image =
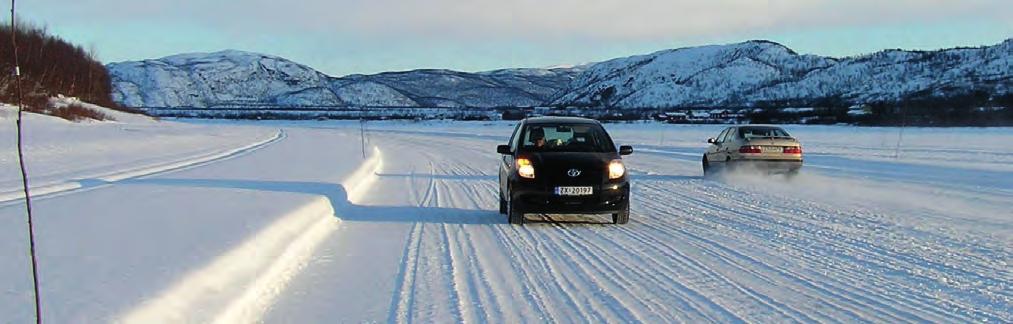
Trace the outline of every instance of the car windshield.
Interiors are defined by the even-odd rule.
[[[740,138],[748,139],[753,138],[787,137],[791,137],[788,133],[782,129],[777,127],[741,127],[739,134]]]
[[[530,151],[573,152],[615,152],[614,145],[603,129],[597,125],[567,124],[538,124],[527,126],[523,133],[521,144],[521,150]]]

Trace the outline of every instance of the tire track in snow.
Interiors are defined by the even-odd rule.
[[[541,287],[553,287],[558,291],[562,291],[570,300],[569,305],[571,310],[577,308],[572,319],[583,318],[587,320],[600,320],[609,318],[614,321],[623,318],[627,321],[636,319],[630,310],[614,299],[601,304],[597,300],[602,294],[608,299],[609,294],[594,293],[581,288],[596,287],[600,284],[586,282],[580,279],[597,277],[608,278],[609,276],[595,275],[599,272],[604,273],[600,267],[594,266],[602,260],[598,254],[598,259],[593,259],[586,253],[582,254],[587,261],[577,263],[579,267],[564,264],[548,263],[548,260],[581,260],[577,255],[564,253],[552,254],[543,253],[542,251],[559,249],[536,245],[520,245],[516,242],[526,243],[547,241],[560,246],[565,246],[563,242],[569,240],[552,240],[542,237],[520,238],[514,238],[506,232],[500,231],[502,244],[515,247],[501,250],[512,251],[519,250],[533,251],[534,256],[531,263],[519,263],[518,268],[523,271],[527,269],[540,269],[541,275],[525,275],[527,279],[543,277],[547,274],[551,274],[550,278],[541,281]],[[468,174],[479,173],[471,165],[459,163],[446,163],[452,174]],[[472,186],[464,186],[466,192],[473,193],[479,191],[472,188],[481,186],[488,189],[484,190],[490,193],[489,197],[495,197],[495,183],[487,183],[486,185]],[[553,295],[542,292],[529,298],[537,301]],[[588,304],[592,305],[587,309],[582,310],[580,305]],[[571,245],[563,250],[580,250]],[[539,312],[551,315],[557,311],[543,311]],[[524,257],[512,257],[521,260],[529,259]],[[693,313],[701,314],[706,312],[697,310]],[[586,298],[581,302],[575,302],[579,298]],[[529,255],[533,253],[522,252],[522,255]],[[564,271],[568,275],[557,275]],[[505,225],[508,230],[513,228],[509,225]],[[488,204],[496,204],[486,199]],[[621,286],[627,282],[621,282],[617,285]],[[496,226],[503,230],[504,225]],[[539,287],[527,285],[529,290],[533,287]],[[456,145],[445,145],[449,147],[456,147]],[[477,201],[476,197],[470,200]],[[658,282],[663,287],[663,282]],[[502,237],[512,237],[506,239]]]
[[[587,322],[602,321],[601,316],[596,312],[588,311],[580,297],[576,295],[558,280],[559,273],[549,262],[549,257],[544,251],[553,247],[543,245],[541,241],[533,240],[531,234],[516,226],[498,226],[503,235],[500,242],[508,251],[520,256],[517,263],[513,265],[515,270],[525,275],[513,279],[527,282],[532,281],[534,293],[530,298],[543,303],[542,307],[547,315],[554,319],[566,318],[572,321],[576,319]],[[561,297],[563,305],[566,309],[555,308],[555,303],[544,303],[545,300],[556,296]],[[566,314],[561,317],[557,317],[556,314]]]
[[[582,269],[584,275],[580,276],[569,276],[561,278],[557,278],[557,282],[563,279],[568,278],[591,277],[597,272],[602,270],[598,268],[588,271],[586,267]],[[623,313],[629,313],[628,310],[619,310],[613,309],[616,314]],[[489,197],[495,197],[495,188],[489,188],[489,192],[493,194]],[[565,257],[565,259],[575,259],[574,255],[569,255],[571,256]],[[593,265],[598,263],[594,261],[583,263]],[[571,283],[571,285],[579,286],[583,285],[583,283]],[[464,168],[475,169],[470,165],[464,165]],[[490,183],[491,187],[494,187],[494,183]],[[536,251],[540,251],[542,249],[535,248]],[[548,259],[544,257],[540,259]],[[467,188],[473,188],[472,186]],[[489,186],[485,186],[488,188]]]
[[[617,253],[601,253],[610,250],[610,245],[627,246],[634,246],[644,243],[636,239],[629,241],[617,235],[607,235],[607,243],[598,243],[605,240],[591,240],[570,231],[568,227],[561,223],[553,222],[554,226],[567,236],[569,240],[553,239],[567,245],[568,249],[563,249],[577,251],[585,263],[594,267],[596,272],[609,274],[608,279],[613,280],[620,278],[623,282],[611,283],[617,287],[628,287],[646,291],[655,291],[659,289],[681,303],[683,311],[692,311],[687,313],[680,312],[669,314],[682,316],[691,315],[701,316],[713,322],[742,321],[736,316],[715,303],[695,289],[678,282],[668,280],[663,276],[674,275],[679,273],[666,266],[663,262],[653,262],[644,264],[645,259],[635,260],[623,260],[628,256]],[[617,264],[627,265],[626,272],[613,265]],[[624,279],[633,275],[641,282]],[[698,318],[687,317],[682,320],[699,321]],[[720,319],[708,314],[721,315]],[[657,267],[649,270],[644,266]],[[669,270],[661,273],[657,270]],[[616,292],[624,292],[620,288]]]
[[[645,263],[657,265],[673,274],[682,274],[687,273],[675,267],[692,270],[692,275],[700,278],[691,277],[687,280],[700,292],[711,292],[707,298],[713,298],[718,297],[722,300],[735,297],[728,293],[721,295],[713,296],[714,292],[736,291],[752,300],[713,301],[723,307],[736,306],[741,309],[743,305],[758,303],[766,306],[769,310],[757,309],[755,305],[743,313],[752,315],[759,314],[763,311],[768,312],[772,310],[778,313],[780,317],[771,317],[766,320],[777,319],[783,317],[788,317],[798,321],[813,322],[811,318],[790,307],[754,290],[739,284],[717,270],[693,259],[681,251],[684,247],[674,246],[654,236],[625,228],[618,230],[632,237],[646,249],[653,250],[658,256],[644,254]],[[670,266],[658,257],[661,255],[671,261],[678,261],[679,264]],[[732,312],[733,316],[739,321],[745,321],[741,318]],[[705,286],[700,288],[702,282]]]
[[[398,280],[403,283],[394,297],[398,300],[389,319],[399,322],[410,322],[416,319],[428,320],[426,316],[434,316],[446,308],[455,321],[461,321],[475,317],[465,310],[467,304],[471,303],[465,291],[467,283],[460,279],[461,275],[458,246],[453,246],[447,224],[431,224],[421,221],[416,221],[407,244],[414,247],[406,249]],[[424,212],[425,208],[439,208],[444,197],[441,193],[441,183],[437,178],[435,162],[432,155],[423,153],[428,159],[428,172],[423,176],[418,176],[413,163],[408,181],[409,194],[415,201],[415,205],[420,208],[420,212]],[[421,304],[416,303],[416,297],[420,289],[435,289],[440,290],[441,286],[449,293],[449,305]],[[425,192],[418,195],[417,179],[425,176]],[[426,227],[432,227],[438,240],[428,239]],[[436,266],[444,263],[448,268]],[[436,301],[431,298],[426,301]]]
[[[412,322],[411,311],[413,307],[415,282],[418,266],[418,262],[423,231],[423,227],[421,223],[415,223],[411,231],[403,252],[403,257],[401,263],[402,267],[396,280],[400,283],[397,289],[394,293],[391,310],[387,322],[408,323]]]
[[[419,256],[421,252],[422,236],[424,228],[422,222],[414,222],[403,251],[401,265],[397,280],[400,284],[394,294],[391,309],[387,322],[412,323],[412,312],[414,304],[415,288],[415,282],[417,275]],[[409,176],[406,180],[410,195],[420,208],[430,199],[432,186],[427,186],[427,191],[419,197],[418,191],[415,185],[416,173],[413,164]]]
[[[724,255],[729,264],[736,265],[733,260],[747,260],[750,266],[739,266],[742,271],[755,271],[756,267],[765,268],[787,278],[792,278],[795,283],[809,284],[810,289],[817,289],[822,295],[835,296],[834,300],[846,300],[863,306],[859,308],[853,308],[848,312],[854,315],[861,314],[869,309],[879,309],[880,316],[885,315],[892,321],[903,320],[928,320],[908,311],[901,310],[896,307],[904,304],[876,299],[882,294],[865,291],[856,292],[852,290],[863,285],[840,284],[837,279],[824,277],[820,278],[809,277],[788,269],[780,270],[776,267],[759,261],[713,240],[706,239],[683,228],[671,227],[671,231],[678,231],[696,237],[694,241],[710,244],[710,249],[705,244],[698,247],[711,250],[715,255]],[[740,223],[729,223],[726,227],[743,230],[748,229],[747,233],[758,233],[766,231],[763,226],[771,227],[769,223],[758,223],[754,221],[755,225],[740,222],[753,219],[752,215],[776,215],[775,217],[789,216],[774,209],[761,209],[744,202],[735,202],[731,205],[715,205],[709,201],[707,193],[696,193],[690,194],[672,191],[664,194],[676,196],[683,200],[692,202],[689,206],[703,206],[703,210],[710,209],[717,210],[719,215],[727,213],[740,216],[734,218]],[[926,305],[913,309],[920,313],[934,314],[936,320],[953,316],[936,305]],[[868,277],[851,277],[852,270],[840,269],[835,272],[838,278],[845,278],[854,283],[863,283]],[[803,227],[790,227],[783,232],[796,233],[808,233],[811,229]],[[801,245],[790,248],[803,253],[812,253],[812,247]],[[839,260],[826,258],[815,254],[802,260]],[[851,246],[838,244],[835,239],[828,243],[841,246],[834,249],[854,250]],[[826,269],[826,265],[815,264],[803,269]],[[917,300],[916,296],[908,296],[902,300],[913,301]],[[775,223],[779,226],[795,226],[781,221]],[[658,206],[660,211],[670,211],[668,207]],[[819,213],[834,214],[834,210],[827,210]],[[877,255],[876,251],[867,251],[871,255]],[[811,237],[818,238],[818,235],[812,234]],[[763,242],[752,247],[762,246]],[[860,247],[859,251],[866,251]]]
[[[445,222],[442,226],[444,230],[444,238],[449,251],[457,250],[451,257],[455,285],[456,295],[460,297],[458,308],[462,313],[461,318],[469,322],[475,322],[481,319],[489,319],[490,315],[485,309],[485,301],[491,301],[495,299],[495,295],[484,295],[476,288],[480,283],[488,286],[490,282],[486,280],[487,272],[477,266],[476,261],[476,255],[481,255],[474,247],[466,229],[459,224],[449,224]],[[474,186],[452,181],[438,180],[448,194],[438,205],[458,208],[468,205],[473,208],[479,205],[475,195]],[[454,163],[449,165],[448,171],[451,176],[468,176],[473,175],[474,169],[460,163]],[[451,188],[462,189],[466,192],[463,196],[469,199],[466,203],[456,199],[453,194],[458,191]],[[462,250],[467,250],[467,260],[461,261]],[[451,226],[454,230],[454,235],[449,235],[448,231]],[[463,265],[458,265],[462,262],[466,263]]]
[[[765,321],[787,317],[795,320],[812,322],[813,320],[798,311],[763,294],[739,284],[716,269],[695,260],[682,251],[687,247],[671,245],[651,235],[643,234],[627,229],[619,230],[634,238],[639,243],[643,243],[643,249],[655,252],[643,255],[641,262],[657,266],[678,277],[688,284],[685,289],[691,289],[702,298],[713,299],[713,303],[726,311],[738,321],[744,321],[739,314],[754,315],[776,312],[777,316],[766,317]],[[677,264],[668,265],[661,257],[669,261],[677,262]],[[730,292],[737,292],[744,297],[737,296]],[[742,308],[749,308],[743,312]]]
[[[959,237],[950,232],[928,231],[893,222],[879,211],[879,206],[846,204],[838,201],[811,201],[751,188],[745,189],[719,181],[697,181],[678,179],[675,183],[652,180],[645,183],[655,185],[664,190],[648,192],[642,200],[658,207],[657,213],[688,214],[656,201],[658,197],[675,197],[695,212],[711,217],[689,217],[706,226],[692,233],[715,233],[711,227],[722,226],[734,230],[745,230],[746,235],[729,240],[715,239],[714,244],[725,245],[729,242],[753,240],[744,253],[762,258],[764,254],[787,257],[803,263],[794,269],[809,271],[827,269],[835,275],[794,273],[805,281],[816,283],[827,282],[829,289],[846,292],[837,300],[866,300],[868,306],[853,309],[858,312],[880,305],[896,310],[896,314],[939,320],[959,318],[966,322],[973,319],[998,320],[1007,317],[996,311],[1004,308],[1001,291],[965,290],[969,286],[955,290],[923,275],[925,273],[953,280],[954,276],[968,284],[989,287],[1001,286],[994,275],[997,271],[994,259],[982,256],[1011,255],[1002,248],[973,239],[974,244],[969,244],[966,235]],[[658,159],[636,160],[653,167],[644,171],[672,169],[696,171],[695,163],[657,163]],[[911,218],[944,216],[922,215],[932,210],[916,210],[912,213],[890,216]],[[770,246],[771,240],[792,242],[789,249],[777,250]],[[669,231],[687,230],[686,226],[671,226]],[[936,259],[944,255],[951,255],[960,259]],[[897,213],[897,209],[885,209],[884,213]],[[938,251],[926,255],[926,249]],[[722,221],[709,221],[715,216]]]
[[[799,319],[808,319],[808,316],[781,303],[768,296],[751,289],[745,288],[713,268],[702,263],[679,251],[686,247],[677,247],[664,242],[667,241],[643,234],[636,233],[629,229],[621,230],[642,237],[650,237],[650,243],[666,247],[666,251],[672,251],[671,255],[665,251],[659,250],[662,254],[677,260],[683,260],[684,266],[699,269],[700,274],[715,278],[728,284],[732,289],[737,290],[759,302],[785,315]],[[640,223],[645,226],[663,233],[676,233],[690,235],[677,226],[667,227],[645,220]],[[654,207],[653,202],[641,204],[644,210],[654,212],[650,215],[665,214],[671,215],[671,209],[661,209]],[[776,285],[780,284],[773,281],[749,268],[736,267],[742,273],[755,275],[769,284]],[[695,247],[700,247],[696,242],[700,237],[683,237],[690,239],[682,241]],[[679,198],[666,203],[667,206],[680,203]],[[704,250],[709,254],[714,251]],[[672,236],[665,237],[670,240]]]
[[[534,300],[536,308],[543,309],[539,313],[556,320],[553,316],[554,312],[545,311],[547,304],[543,303],[545,293],[535,293],[535,291],[543,291],[546,287],[537,285],[533,286],[524,281],[524,285],[521,289],[528,292],[529,300]],[[484,173],[480,170],[475,168],[466,163],[461,163],[461,161],[446,161],[440,165],[446,165],[452,175],[463,175],[467,176]],[[511,263],[516,272],[510,273],[528,273],[529,275],[524,277],[533,278],[538,275],[528,272],[527,266],[516,266],[516,263]],[[514,250],[507,250],[511,253],[509,259],[514,261],[531,258],[529,254],[520,254],[512,253]],[[501,243],[514,242],[514,240],[498,235],[497,236]],[[461,147],[454,143],[445,143],[444,147],[452,148]],[[495,308],[499,308],[510,304],[510,302],[499,303]],[[455,156],[469,156],[475,153],[474,150],[468,150],[467,154]],[[475,196],[469,195],[474,203],[478,201]],[[502,226],[492,225],[502,231]],[[507,277],[508,282],[516,277]],[[474,186],[466,186],[463,188],[474,188]],[[493,293],[497,296],[501,295],[498,293]],[[496,233],[501,234],[504,232],[500,231]],[[473,191],[475,189],[464,189]],[[450,156],[449,154],[444,156]]]
[[[714,256],[718,256],[726,265],[734,267],[738,272],[750,274],[763,278],[767,278],[767,281],[781,285],[788,284],[795,284],[807,289],[795,289],[800,293],[806,294],[808,290],[814,290],[820,294],[810,295],[810,300],[823,300],[825,296],[832,296],[834,300],[850,300],[854,303],[857,296],[859,301],[865,298],[849,293],[847,297],[837,293],[842,292],[837,286],[832,288],[827,286],[826,280],[820,279],[808,278],[787,269],[783,270],[732,249],[719,242],[705,238],[696,233],[691,232],[683,228],[669,227],[664,230],[678,233],[689,238],[686,242],[691,244]],[[840,305],[830,305],[856,318],[862,318],[863,310],[875,308],[873,304],[860,303],[861,308],[842,309]],[[672,192],[668,194],[679,196],[679,200],[693,201],[698,199],[682,193]],[[775,279],[764,273],[760,272],[757,268],[766,270],[788,280],[787,282]],[[740,215],[739,219],[749,219],[753,214],[731,211]],[[742,229],[741,225],[723,225],[727,228],[733,228]],[[709,202],[703,201],[695,201],[694,204],[706,206]],[[740,265],[736,260],[744,260],[749,263],[749,266]],[[713,230],[698,228],[700,233],[708,233]],[[723,206],[711,206],[719,209],[726,208]],[[890,321],[897,321],[899,318],[894,318]],[[666,209],[655,209],[660,212]],[[806,247],[798,247],[800,251]],[[882,306],[881,302],[876,304]]]
[[[669,197],[674,196],[678,197],[673,202],[679,202],[681,201],[688,202],[684,205],[691,206],[700,205],[702,204],[706,206],[706,201],[696,201],[691,199],[690,194],[683,193],[682,190],[673,190],[673,192],[666,192],[660,195],[654,195],[655,197],[660,196],[665,196]],[[655,205],[659,206],[654,212],[659,214],[670,213],[673,211],[669,205],[672,205],[672,201],[668,201],[665,205],[660,204],[656,201],[652,201],[653,197],[648,197],[642,199],[648,206]],[[675,226],[663,230],[665,231],[684,231],[685,228]],[[718,205],[714,205],[718,212],[733,212],[737,209],[721,209]],[[702,194],[706,196],[706,192],[698,192],[694,189],[690,191],[692,195],[698,196]],[[751,218],[749,213],[739,213],[742,219],[746,219]],[[719,182],[707,182],[706,184],[716,185],[720,186]],[[648,181],[648,187],[652,183],[662,183],[655,181]],[[741,270],[750,272],[749,268],[742,267]],[[703,229],[705,233],[711,231],[711,229]],[[635,200],[642,197],[638,194]],[[682,211],[677,211],[676,214],[682,214]],[[729,228],[737,228],[734,225]],[[645,221],[645,225],[652,225],[647,223]],[[685,181],[681,181],[680,183],[685,183]],[[728,188],[722,188],[724,191]],[[720,244],[715,241],[714,244]],[[763,215],[762,211],[759,215]],[[803,251],[805,247],[801,247]]]
[[[460,322],[464,320],[465,316],[463,308],[464,300],[462,300],[461,284],[458,279],[459,273],[458,261],[452,249],[446,224],[424,224],[421,226],[438,227],[439,240],[429,240],[423,241],[431,246],[425,254],[434,256],[427,259],[431,262],[436,262],[436,266],[426,268],[434,270],[441,270],[434,274],[438,279],[439,283],[433,281],[432,284],[442,284],[449,294],[449,311],[454,321]],[[429,165],[427,194],[425,200],[421,201],[419,207],[426,208],[441,208],[441,181],[437,180],[435,156],[427,152],[423,152]],[[440,307],[434,304],[430,307]]]
[[[448,291],[412,290],[431,299],[457,298],[456,319],[505,322],[543,321],[560,322],[644,321],[731,322],[776,321],[813,322],[866,321],[889,322],[1005,320],[1003,313],[967,303],[961,296],[942,302],[929,298],[932,291],[908,285],[916,281],[898,280],[878,271],[901,270],[920,264],[918,254],[906,256],[863,236],[850,237],[839,229],[857,224],[875,230],[882,228],[870,214],[857,215],[864,209],[838,205],[830,201],[804,201],[692,177],[675,176],[664,180],[635,180],[633,218],[628,226],[561,224],[512,226],[499,214],[494,224],[457,224],[449,214],[441,224],[423,224],[442,227],[413,238],[425,241],[414,253],[417,258],[437,258],[445,261],[425,264],[416,262],[417,281],[454,282]],[[389,142],[406,151],[442,152],[428,155],[440,172],[431,172],[440,209],[482,209],[494,214],[498,193],[495,174],[485,179],[495,168],[485,141],[461,140],[447,137],[393,136]],[[637,168],[641,160],[631,160],[631,170],[651,175],[669,169],[672,161],[648,156],[646,169]],[[969,266],[940,267],[939,271],[969,269],[969,273],[953,272],[964,276],[989,278],[989,267]],[[678,162],[674,168],[696,167],[697,161]],[[411,185],[429,193],[430,183]],[[955,246],[943,248],[963,256]],[[440,304],[420,298],[418,303]],[[416,320],[438,320],[420,315]],[[409,306],[408,312],[422,308]]]

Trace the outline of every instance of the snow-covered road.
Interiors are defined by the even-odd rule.
[[[424,125],[384,124],[368,132],[369,144],[377,148],[365,162],[360,158],[357,123],[283,123],[264,126],[285,136],[238,156],[194,167],[112,183],[98,189],[55,196],[39,201],[43,289],[47,315],[56,321],[197,322],[673,322],[1011,322],[1013,242],[1013,176],[999,164],[973,170],[937,165],[870,159],[855,160],[844,154],[815,154],[797,181],[739,176],[713,180],[700,178],[698,155],[699,130],[668,132],[667,144],[654,142],[654,128],[612,130],[618,142],[644,149],[627,158],[634,185],[631,224],[620,226],[605,224],[607,217],[547,215],[522,226],[509,225],[498,212],[494,148],[508,135],[508,124],[454,131]],[[0,322],[29,320],[30,285],[26,278],[20,205],[0,207],[3,282],[0,300]],[[1000,147],[997,156],[1013,155]]]
[[[953,206],[964,198],[940,193],[963,192],[961,183],[940,187],[856,179],[847,172],[806,174],[795,183],[745,177],[717,181],[701,179],[697,158],[682,159],[666,154],[635,154],[629,158],[635,184],[632,222],[627,226],[598,225],[605,217],[554,215],[523,227],[508,225],[496,209],[495,136],[453,134],[401,129],[369,135],[386,156],[378,181],[360,204],[339,212],[344,224],[267,315],[267,322],[455,321],[540,322],[796,321],[801,322],[867,321],[882,322],[1010,321],[1010,205],[1008,191],[991,194],[973,191],[974,202]]]

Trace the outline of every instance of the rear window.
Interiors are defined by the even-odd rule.
[[[739,130],[739,137],[746,139],[754,138],[791,137],[788,133],[782,129],[777,127],[741,127]]]
[[[577,152],[615,152],[615,147],[611,140],[600,126],[579,124],[575,125],[567,124],[540,124],[526,126],[521,143],[521,149],[525,151]]]

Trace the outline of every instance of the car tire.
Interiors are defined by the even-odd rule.
[[[704,178],[710,176],[712,172],[710,164],[707,159],[706,155],[705,154],[702,158],[702,166]]]
[[[613,223],[614,224],[627,224],[629,221],[629,217],[630,213],[629,204],[627,204],[621,211],[612,215]]]
[[[499,213],[502,214],[507,214],[508,210],[507,201],[503,198],[502,191],[499,195]]]
[[[516,203],[510,202],[507,203],[508,208],[507,212],[509,224],[524,224],[524,214],[516,209],[515,204]]]

